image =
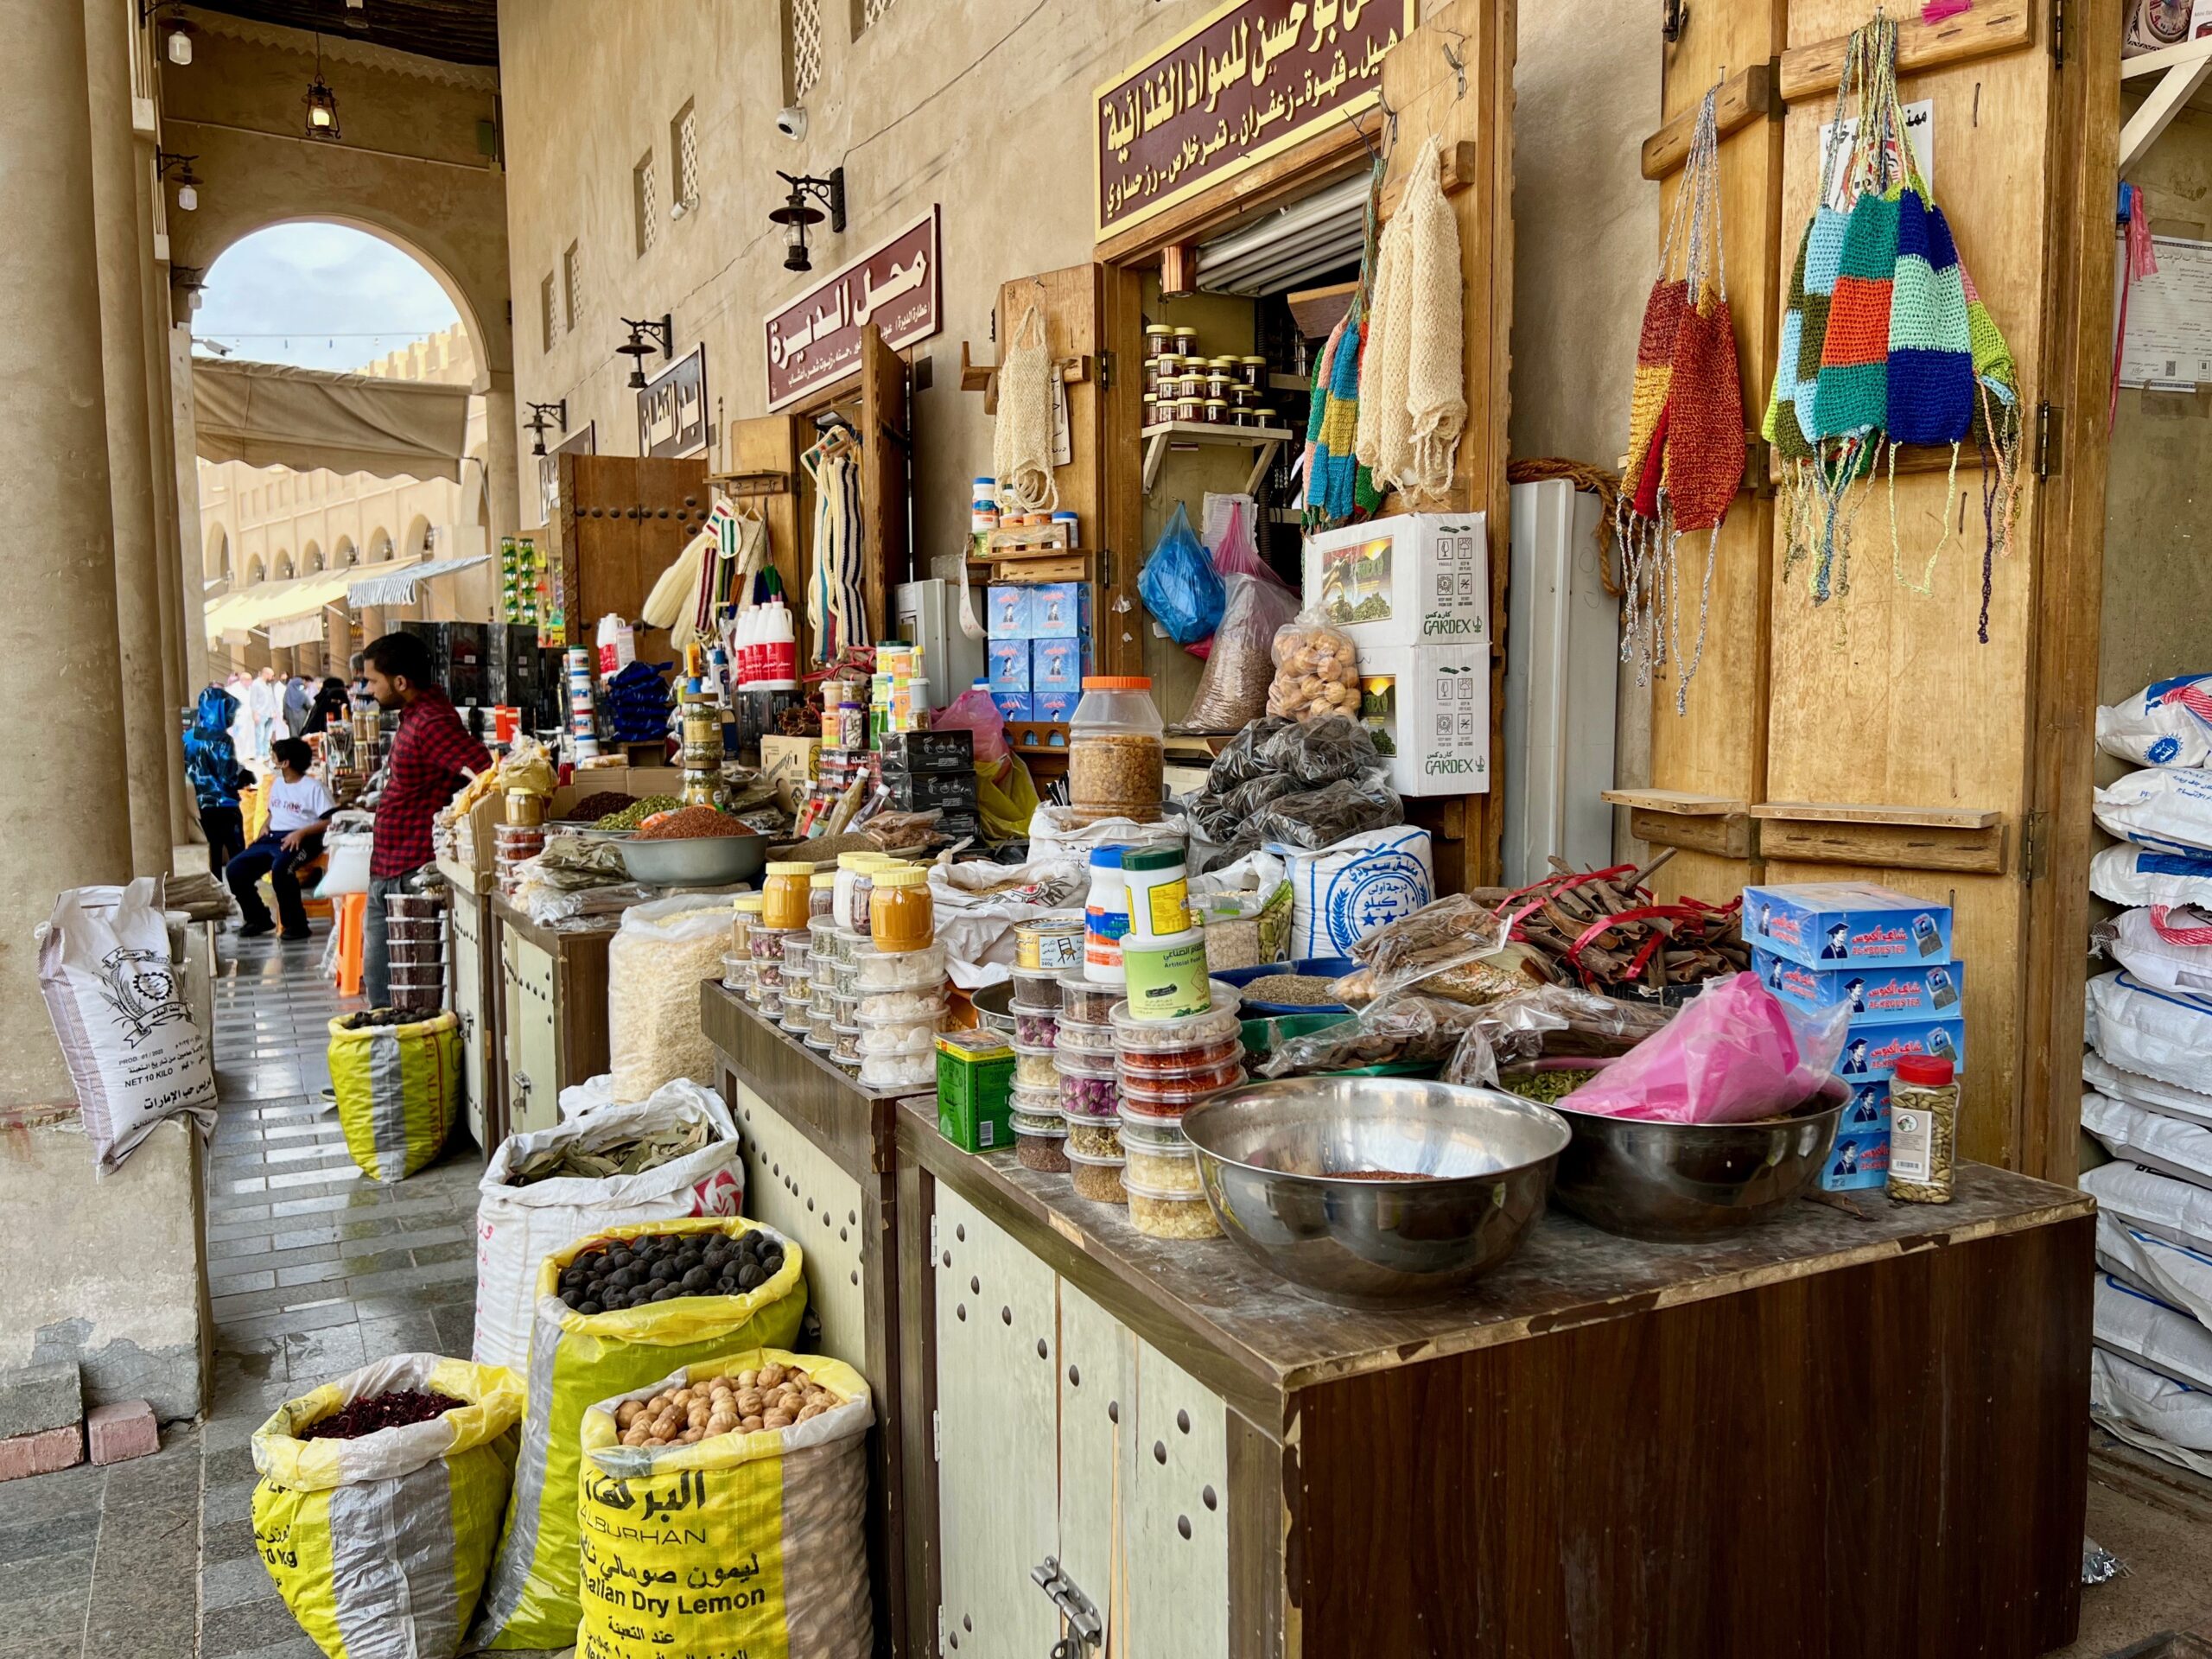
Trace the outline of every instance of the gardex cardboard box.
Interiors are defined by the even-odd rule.
[[[1489,792],[1491,649],[1484,645],[1363,648],[1359,654],[1360,721],[1370,728],[1377,748],[1389,759],[1391,786],[1402,796],[1413,798]]]
[[[1453,642],[1489,645],[1490,632],[1486,515],[1413,513],[1386,518],[1311,536],[1303,545],[1303,601],[1363,648]]]
[[[1760,946],[1752,950],[1752,972],[1786,1004],[1815,1013],[1847,1005],[1852,1028],[1956,1018],[1962,1004],[1963,966],[1951,963],[1820,969],[1804,967]]]
[[[1745,887],[1743,893],[1743,933],[1745,943],[1803,966],[1823,970],[1839,968],[1943,963],[1951,962],[1951,910],[1870,882],[1836,882]]]

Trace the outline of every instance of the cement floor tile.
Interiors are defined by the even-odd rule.
[[[0,1659],[83,1659],[83,1630],[89,1599],[86,1591],[58,1592],[11,1605],[7,1618],[0,1623]]]
[[[321,1381],[332,1374],[354,1369],[366,1363],[362,1336],[357,1324],[348,1324],[290,1334],[286,1337],[286,1361],[289,1376],[296,1384],[307,1380]]]
[[[36,1562],[73,1555],[79,1550],[96,1547],[100,1519],[96,1490],[83,1508],[48,1515],[35,1520],[10,1519],[0,1524],[0,1568],[10,1573],[35,1571]],[[8,1487],[26,1483],[10,1482]],[[31,1481],[52,1477],[32,1477]]]
[[[237,1605],[211,1610],[202,1622],[200,1659],[237,1659],[237,1656],[289,1642],[302,1635],[297,1624],[281,1599],[275,1598],[272,1586],[270,1596]]]
[[[352,1302],[342,1297],[308,1306],[294,1306],[218,1323],[219,1338],[288,1338],[296,1334],[352,1323],[358,1314]],[[302,1287],[305,1291],[321,1287]],[[303,1293],[289,1293],[297,1297]]]
[[[433,1314],[427,1310],[379,1319],[364,1319],[359,1323],[366,1362],[372,1362],[401,1352],[442,1352],[439,1331]]]
[[[13,1563],[0,1570],[0,1631],[10,1630],[18,1623],[16,1607],[59,1594],[80,1593],[89,1595],[97,1546],[87,1542],[56,1554],[43,1556],[29,1562]]]
[[[439,1337],[438,1351],[455,1357],[469,1357],[473,1353],[474,1313],[473,1303],[456,1303],[436,1306],[430,1311]]]
[[[302,1633],[289,1640],[241,1654],[232,1656],[232,1659],[322,1659],[322,1650],[311,1638]]]
[[[410,1265],[407,1268],[349,1277],[346,1282],[349,1294],[355,1296],[401,1293],[437,1283],[474,1279],[475,1267],[473,1250],[467,1259],[418,1267]]]
[[[211,1275],[208,1281],[210,1298],[221,1299],[256,1292],[272,1290],[276,1287],[277,1274],[275,1269],[257,1269]]]

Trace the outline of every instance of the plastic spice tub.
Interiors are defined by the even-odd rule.
[[[1053,1058],[1052,1047],[1026,1045],[1017,1041],[1013,1045],[1016,1057],[1013,1076],[1015,1085],[1053,1090],[1056,1100],[1058,1077]]]
[[[732,990],[742,990],[750,986],[753,977],[753,966],[749,956],[724,955],[721,958],[722,984]]]
[[[1129,1170],[1122,1175],[1132,1227],[1148,1237],[1179,1240],[1200,1240],[1221,1236],[1221,1229],[1205,1198],[1166,1191],[1148,1185]]]
[[[1197,1048],[1153,1050],[1132,1047],[1120,1044],[1117,1038],[1116,1052],[1123,1074],[1140,1081],[1153,1077],[1174,1077],[1236,1065],[1243,1061],[1243,1049],[1241,1036],[1234,1036]]]
[[[1120,1139],[1120,1124],[1118,1120],[1077,1118],[1067,1121],[1070,1152],[1095,1159],[1119,1159],[1124,1155]]]
[[[1010,1091],[1010,1109],[1016,1114],[1058,1117],[1060,1113],[1058,1083],[1057,1077],[1050,1086],[1026,1085],[1016,1080]]]
[[[1118,1117],[1121,1100],[1116,1079],[1109,1074],[1104,1077],[1061,1076],[1058,1086],[1058,1105],[1067,1116],[1106,1119]]]
[[[1110,1026],[1090,1026],[1067,1020],[1060,1026],[1060,1039],[1056,1047],[1060,1051],[1072,1054],[1112,1059],[1116,1051],[1115,1034]]]
[[[918,1020],[910,1019],[878,1022],[861,1017],[860,1048],[863,1055],[895,1054],[930,1051],[937,1034],[938,1021],[934,1014]]]
[[[859,1064],[862,1058],[859,1046],[861,1033],[857,1026],[833,1022],[831,1028],[834,1039],[832,1058],[842,1063]]]
[[[934,938],[933,903],[928,885],[928,871],[917,866],[876,871],[872,877],[871,911],[871,939],[879,951],[908,954],[931,948]]]
[[[1247,1080],[1242,1065],[1233,1065],[1181,1078],[1149,1077],[1139,1079],[1125,1076],[1116,1079],[1123,1104],[1133,1104],[1142,1113],[1161,1116],[1178,1116],[1207,1096]]]
[[[1058,1014],[1027,1010],[1018,1005],[1013,1005],[1014,1036],[1017,1042],[1036,1047],[1050,1049],[1056,1044],[1058,1023]]]
[[[946,969],[946,950],[941,943],[934,943],[918,950],[886,953],[870,948],[855,955],[855,987],[864,992],[931,989],[944,982]]]
[[[881,1089],[915,1087],[935,1081],[935,1052],[933,1044],[925,1044],[922,1047],[906,1053],[864,1053],[861,1060],[859,1080],[864,1086]]]
[[[1055,1048],[1055,1068],[1063,1077],[1112,1077],[1116,1072],[1116,1058],[1111,1052],[1099,1053],[1072,1046]]]
[[[753,960],[754,978],[756,985],[765,993],[773,992],[780,1001],[786,981],[779,960],[765,959],[756,955]]]
[[[833,918],[817,913],[810,918],[807,930],[813,955],[819,961],[834,963],[843,955],[842,943]]]
[[[1014,1125],[1017,1161],[1027,1168],[1046,1173],[1065,1173],[1071,1168],[1066,1151],[1068,1132],[1065,1125],[1055,1121],[1051,1128],[1027,1128],[1018,1117]]]
[[[1168,1060],[1170,1056],[1201,1056],[1216,1050],[1224,1040],[1241,1035],[1241,1023],[1236,1007],[1224,1007],[1179,1019],[1159,1020],[1132,1017],[1126,1001],[1116,1004],[1109,1016],[1119,1048],[1125,1052],[1141,1051],[1160,1057],[1163,1064],[1191,1065],[1188,1057]]]
[[[1013,972],[1012,995],[1009,1006],[1018,1012],[1023,1010],[1057,1014],[1060,1009],[1059,979],[1063,969],[1017,968]]]
[[[1123,999],[1121,988],[1094,983],[1078,973],[1062,976],[1059,982],[1061,1018],[1100,1026],[1109,1026],[1113,1008]]]
[[[783,1009],[783,1001],[779,988],[764,989],[759,1000],[759,1011],[763,1019],[773,1021],[780,1020]]]
[[[898,1020],[912,1021],[942,1014],[949,999],[941,987],[929,990],[862,993],[856,997],[857,1018],[861,1023],[879,1023]]]
[[[1122,1147],[1127,1166],[1125,1179],[1154,1192],[1186,1197],[1202,1197],[1202,1188],[1195,1157],[1187,1147],[1177,1151],[1141,1145],[1128,1137],[1125,1128]]]
[[[810,1033],[810,1009],[805,1001],[793,1000],[787,993],[784,998],[779,1020],[780,1028],[785,1033],[803,1038]]]
[[[1123,1160],[1118,1154],[1110,1158],[1091,1158],[1077,1154],[1071,1145],[1067,1152],[1072,1188],[1077,1195],[1101,1203],[1120,1205],[1128,1202],[1122,1179]]]

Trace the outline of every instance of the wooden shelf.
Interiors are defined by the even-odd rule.
[[[1243,493],[1254,493],[1272,462],[1275,452],[1282,444],[1297,442],[1297,435],[1287,429],[1231,427],[1179,421],[1143,429],[1140,435],[1145,444],[1142,479],[1143,492],[1148,495],[1154,487],[1169,448],[1173,444],[1191,443],[1252,448],[1259,451]]]
[[[1775,66],[1761,62],[1739,71],[1724,82],[1715,105],[1717,136],[1724,139],[1764,117],[1779,118],[1783,105],[1774,92]],[[1684,165],[1701,105],[1694,104],[1670,119],[1643,143],[1641,155],[1641,174],[1647,181],[1660,181]]]
[[[2026,0],[1986,0],[1971,10],[1934,22],[1901,21],[1897,33],[1897,71],[1901,77],[1950,63],[1986,56],[2028,45],[2032,38],[2031,12]],[[1785,102],[1835,90],[1840,78],[1849,45],[1847,34],[1783,52],[1778,61],[1778,92]]]
[[[1757,834],[1749,804],[1742,799],[1670,790],[1644,789],[1612,789],[1601,791],[1601,799],[1628,809],[1630,835],[1648,843],[1745,860],[1756,855]]]
[[[1773,802],[1754,804],[1750,811],[1758,826],[1758,855],[1766,860],[2001,874],[2006,867],[2004,814],[1993,810],[1931,806],[1808,802]]]

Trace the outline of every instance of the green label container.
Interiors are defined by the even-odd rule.
[[[1130,1016],[1139,1020],[1170,1020],[1208,1013],[1211,1004],[1203,931],[1191,930],[1160,938],[1141,941],[1133,934],[1122,939],[1122,950],[1126,975],[1126,995]]]
[[[941,1033],[937,1040],[938,1115],[941,1136],[969,1154],[994,1151],[1012,1146],[1011,1096],[1015,1056],[1003,1037],[994,1032],[976,1030]]]

